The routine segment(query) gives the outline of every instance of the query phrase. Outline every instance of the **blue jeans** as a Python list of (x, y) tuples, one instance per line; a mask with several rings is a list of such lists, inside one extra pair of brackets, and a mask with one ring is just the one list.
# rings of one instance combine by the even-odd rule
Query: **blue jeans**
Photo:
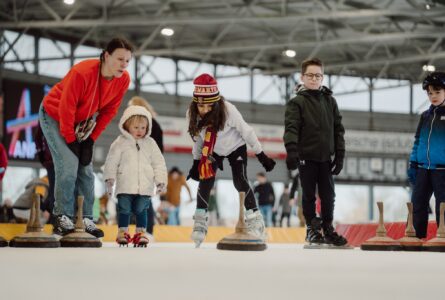
[(272, 205), (260, 205), (259, 207), (260, 211), (263, 216), (265, 223), (266, 227), (271, 227), (272, 225)]
[(136, 228), (147, 228), (147, 210), (151, 204), (151, 196), (146, 196), (135, 194), (117, 194), (118, 204), (118, 228), (129, 226), (130, 219), (132, 212), (136, 217)]
[(171, 208), (170, 209), (168, 217), (167, 225), (180, 225), (180, 220), (179, 216), (180, 208), (179, 206)]
[(434, 193), (436, 200), (435, 211), (436, 209), (436, 222), (439, 226), (440, 210), (440, 203), (445, 201), (445, 170), (430, 170), (419, 168), (417, 171), (416, 179), (412, 194), (413, 212), (413, 224), (418, 238), (424, 238), (427, 236), (428, 218), (429, 202), (432, 195)]
[(55, 200), (53, 211), (54, 215), (66, 215), (72, 218), (75, 214), (77, 203), (77, 196), (84, 196), (83, 209), (83, 216), (92, 219), (93, 215), (94, 195), (94, 177), (92, 163), (87, 166), (82, 166), (79, 162), (78, 158), (68, 147), (65, 140), (60, 133), (60, 127), (59, 123), (49, 116), (41, 104), (39, 112), (39, 121), (44, 135), (46, 139), (53, 159), (55, 174), (54, 196)]

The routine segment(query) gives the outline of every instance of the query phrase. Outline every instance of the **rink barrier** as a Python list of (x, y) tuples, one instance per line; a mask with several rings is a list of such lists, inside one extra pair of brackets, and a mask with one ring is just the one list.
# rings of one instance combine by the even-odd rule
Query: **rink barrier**
[[(376, 231), (378, 224), (339, 224), (336, 228), (337, 232), (345, 237), (348, 241), (351, 246), (359, 247), (363, 242), (376, 235)], [(397, 222), (389, 223), (389, 222), (384, 224), (387, 231), (387, 235), (392, 238), (397, 240), (403, 237), (405, 233), (405, 222)], [(427, 240), (436, 237), (437, 226), (435, 221), (430, 221), (428, 227), (427, 236)]]
[[(173, 242), (177, 243), (184, 242), (188, 243), (191, 242), (190, 235), (193, 227), (179, 226), (156, 225), (154, 229), (154, 237), (156, 242)], [(305, 233), (305, 228), (268, 228), (268, 243), (304, 243)], [(0, 235), (9, 240), (25, 231), (26, 224), (0, 224)], [(208, 234), (205, 241), (208, 242), (217, 242), (224, 237), (234, 232), (234, 228), (222, 227), (209, 227)], [(117, 225), (98, 225), (98, 228), (102, 229), (105, 235), (102, 241), (105, 242), (114, 242), (117, 234)], [(52, 225), (44, 225), (44, 231), (51, 234), (52, 230)], [(134, 235), (135, 228), (134, 226), (130, 226), (130, 233)]]

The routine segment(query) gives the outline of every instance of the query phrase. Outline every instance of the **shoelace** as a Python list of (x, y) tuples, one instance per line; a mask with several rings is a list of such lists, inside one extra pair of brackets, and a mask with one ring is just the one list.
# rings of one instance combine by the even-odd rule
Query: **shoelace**
[(74, 224), (73, 223), (67, 216), (63, 215), (59, 220), (60, 220), (60, 225), (64, 228), (68, 229), (72, 229), (74, 228)]

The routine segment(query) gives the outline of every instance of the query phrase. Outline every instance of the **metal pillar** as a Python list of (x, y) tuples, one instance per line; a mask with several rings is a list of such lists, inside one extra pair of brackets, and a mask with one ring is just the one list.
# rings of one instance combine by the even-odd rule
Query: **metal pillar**
[(253, 71), (251, 68), (250, 73), (250, 103), (254, 103), (254, 80)]
[(34, 39), (34, 57), (33, 61), (34, 67), (34, 74), (38, 75), (39, 73), (39, 42), (40, 38), (39, 36), (35, 36)]
[(368, 215), (369, 221), (372, 221), (374, 218), (374, 203), (375, 205), (374, 196), (374, 185), (369, 185), (368, 188), (369, 194), (368, 205), (368, 209), (369, 213)]
[(175, 96), (178, 96), (179, 94), (179, 73), (178, 60), (176, 59), (174, 59), (175, 69)]
[(136, 56), (135, 59), (135, 72), (134, 76), (135, 80), (134, 81), (135, 89), (135, 93), (136, 95), (140, 95), (140, 79), (141, 79), (139, 75), (139, 61), (140, 57)]

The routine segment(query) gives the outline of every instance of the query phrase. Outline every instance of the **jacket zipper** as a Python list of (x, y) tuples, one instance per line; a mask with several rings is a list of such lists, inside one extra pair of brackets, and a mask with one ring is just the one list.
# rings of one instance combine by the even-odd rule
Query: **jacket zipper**
[(431, 122), (429, 134), (428, 139), (427, 156), (428, 164), (428, 168), (429, 170), (431, 166), (430, 155), (430, 140), (432, 132), (433, 126), (433, 124), (435, 120), (437, 107), (434, 109), (433, 118)]
[(139, 142), (136, 142), (136, 146), (138, 153), (137, 151), (138, 159), (138, 174), (137, 172), (138, 180), (138, 189), (139, 193), (137, 194), (141, 194), (140, 189), (140, 147), (138, 143)]

